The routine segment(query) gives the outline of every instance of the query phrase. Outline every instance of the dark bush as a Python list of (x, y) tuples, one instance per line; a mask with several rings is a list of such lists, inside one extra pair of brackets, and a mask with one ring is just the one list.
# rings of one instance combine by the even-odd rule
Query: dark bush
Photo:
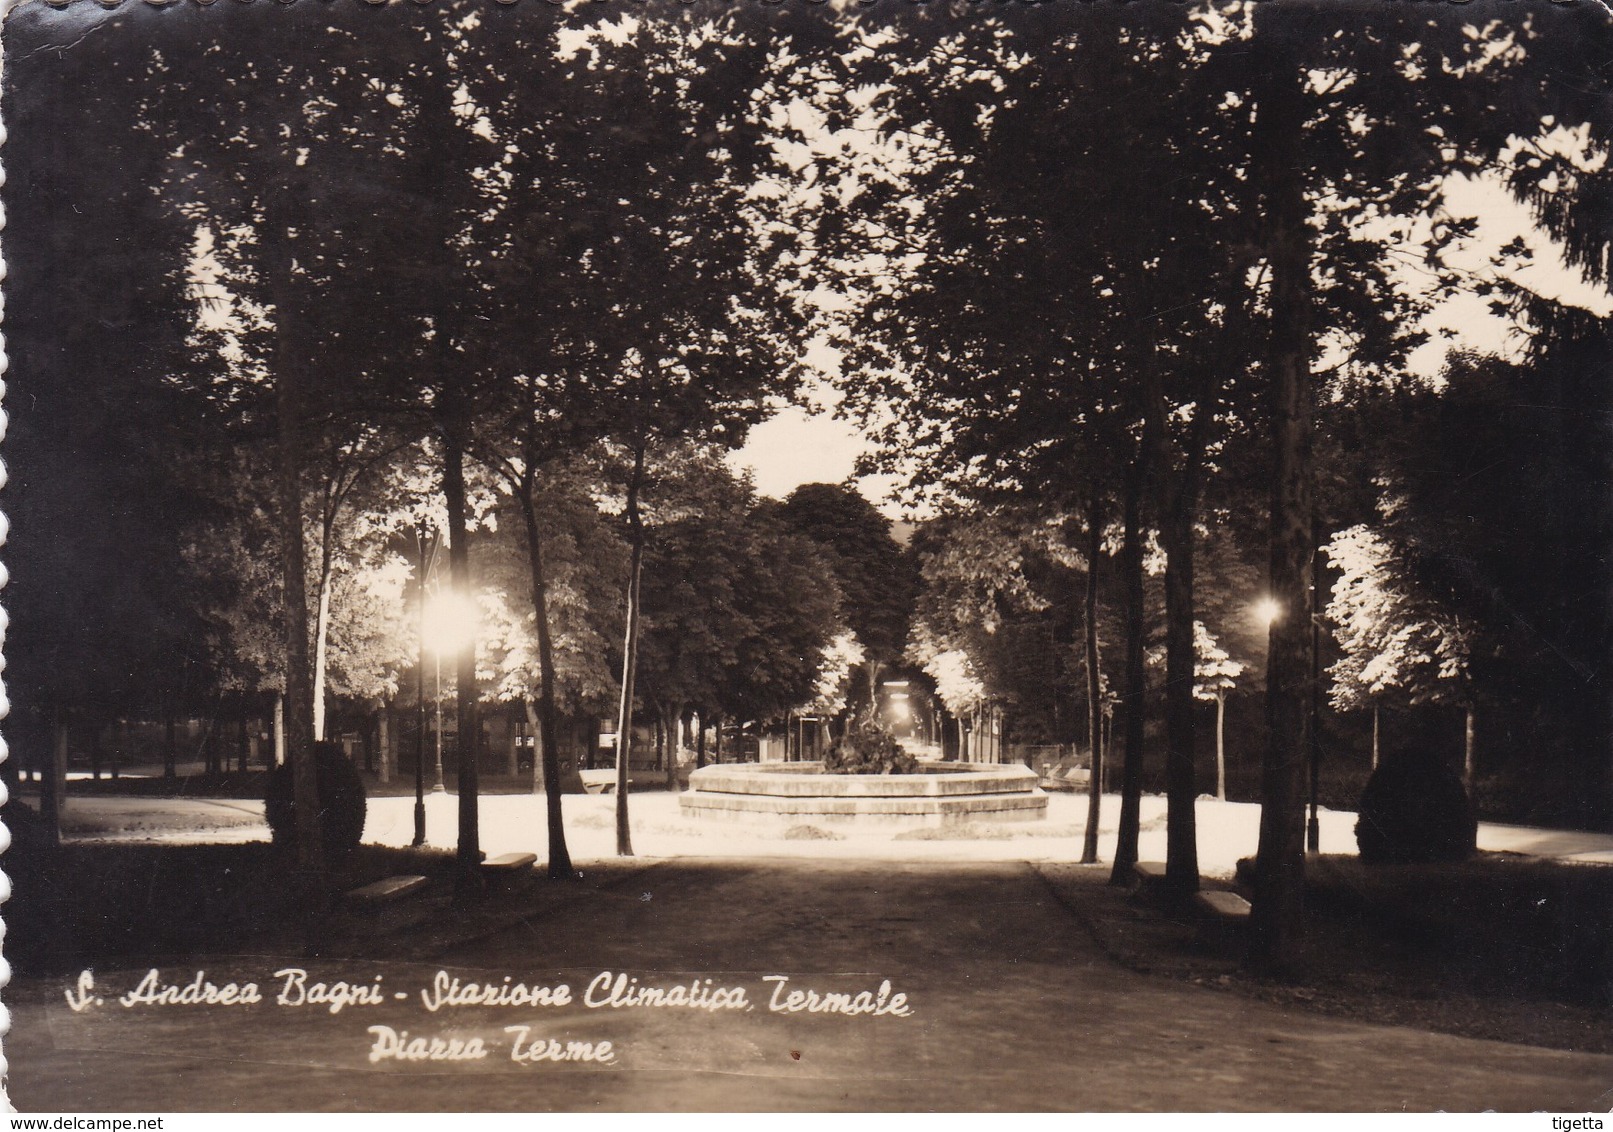
[(1476, 821), (1472, 805), (1460, 777), (1436, 755), (1420, 748), (1395, 752), (1384, 759), (1370, 777), (1360, 799), (1355, 832), (1361, 859), (1370, 863), (1443, 862), (1465, 860), (1476, 848)]
[[(321, 742), (315, 744), (317, 786), (320, 809), (319, 817), (326, 861), (334, 864), (346, 858), (358, 845), (361, 839), (366, 815), (366, 794), (360, 774), (335, 743)], [(270, 771), (266, 799), (266, 815), (274, 844), (289, 849), (295, 846), (294, 790), (292, 768), (289, 762)]]
[(918, 770), (918, 761), (902, 749), (893, 735), (880, 724), (871, 709), (866, 709), (847, 724), (844, 734), (825, 753), (824, 764), (826, 772), (840, 774), (896, 774), (913, 773)]

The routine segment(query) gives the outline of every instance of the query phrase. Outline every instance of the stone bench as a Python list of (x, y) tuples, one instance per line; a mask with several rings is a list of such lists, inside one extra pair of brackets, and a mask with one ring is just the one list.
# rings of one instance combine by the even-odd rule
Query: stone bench
[(1090, 773), (1088, 768), (1073, 766), (1065, 768), (1053, 767), (1040, 778), (1040, 784), (1044, 789), (1056, 791), (1083, 792), (1089, 787)]
[(1173, 886), (1169, 877), (1167, 863), (1160, 861), (1137, 861), (1132, 868), (1133, 883), (1132, 892), (1136, 899), (1160, 906), (1172, 905), (1188, 894)]
[(482, 861), (481, 872), (491, 886), (506, 887), (515, 883), (518, 878), (528, 875), (537, 860), (536, 854), (528, 852), (510, 852)]
[(1193, 908), (1199, 919), (1199, 933), (1202, 940), (1215, 950), (1224, 952), (1237, 950), (1243, 942), (1251, 912), (1251, 904), (1238, 893), (1218, 890), (1203, 890), (1194, 895)]
[(1165, 884), (1167, 876), (1167, 866), (1166, 862), (1150, 861), (1139, 861), (1134, 863), (1132, 870), (1134, 879), (1139, 886), (1145, 888), (1156, 888), (1161, 887)]
[(401, 875), (388, 877), (349, 891), (346, 895), (350, 901), (371, 905), (391, 903), (413, 894), (426, 886), (428, 878), (418, 875)]
[[(578, 772), (585, 790), (588, 794), (614, 793), (617, 781), (617, 771), (611, 767), (606, 769), (582, 770)], [(630, 775), (628, 779), (629, 786), (635, 785), (635, 781)]]
[(1219, 922), (1230, 924), (1241, 924), (1247, 922), (1251, 913), (1251, 905), (1246, 899), (1234, 892), (1215, 890), (1204, 890), (1196, 894), (1194, 900), (1195, 908), (1200, 914)]

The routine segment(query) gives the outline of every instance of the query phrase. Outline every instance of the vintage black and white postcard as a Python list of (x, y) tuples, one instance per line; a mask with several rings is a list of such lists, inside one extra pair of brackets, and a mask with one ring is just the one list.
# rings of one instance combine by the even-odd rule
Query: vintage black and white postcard
[(6, 1092), (30, 1112), (956, 1110), (1605, 1112), (1613, 1080), (1613, 29), (1594, 0), (1109, 2), (528, 0), (22, 1), (4, 19), (5, 560)]

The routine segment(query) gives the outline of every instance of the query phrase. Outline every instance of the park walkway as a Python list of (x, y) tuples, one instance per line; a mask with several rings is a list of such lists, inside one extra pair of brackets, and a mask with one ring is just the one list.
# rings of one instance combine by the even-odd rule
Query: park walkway
[[(82, 795), (70, 797), (63, 828), (68, 837), (117, 842), (234, 843), (268, 839), (261, 800)], [(893, 839), (887, 835), (786, 843), (788, 853), (817, 856), (910, 859), (1079, 860), (1087, 806), (1085, 795), (1050, 794), (1047, 821), (999, 827), (1000, 836), (975, 839)], [(675, 796), (653, 791), (632, 797), (636, 847), (643, 856), (764, 856), (780, 850), (777, 832), (761, 833), (742, 825), (682, 818)], [(1196, 806), (1200, 865), (1207, 876), (1230, 876), (1239, 858), (1253, 856), (1258, 843), (1259, 805), (1201, 798)], [(1479, 849), (1590, 863), (1613, 864), (1613, 835), (1480, 823)], [(482, 847), (491, 854), (542, 850), (543, 802), (531, 793), (485, 795), (480, 799)], [(609, 796), (570, 796), (565, 800), (568, 839), (577, 860), (606, 859), (614, 855), (614, 799)], [(370, 797), (365, 841), (398, 847), (408, 845), (413, 837), (412, 797)], [(457, 834), (457, 796), (447, 793), (427, 795), (429, 845), (452, 850)], [(1143, 797), (1141, 855), (1146, 859), (1165, 858), (1165, 798)], [(1322, 852), (1354, 854), (1354, 813), (1323, 809), (1320, 814)], [(1119, 809), (1117, 796), (1105, 796), (1100, 829), (1100, 858), (1112, 860)]]
[[(1403, 1110), (1606, 1110), (1613, 1085), (1613, 1058), (1349, 1022), (1119, 969), (1104, 957), (1055, 887), (1030, 863), (779, 859), (667, 860), (604, 866), (572, 895), (512, 926), (403, 961), (307, 962), (308, 980), (384, 981), (384, 1002), (331, 1012), (322, 1007), (161, 1007), (66, 1009), (59, 982), (21, 979), (8, 992), (17, 1027), (7, 1041), (13, 1102), (23, 1109), (694, 1110), (714, 1109)], [(568, 984), (577, 998), (605, 971), (637, 980), (637, 987), (744, 987), (751, 1010), (708, 1010), (671, 1006), (463, 1006), (426, 1012), (417, 996), (440, 967), (466, 981)], [(371, 1025), (496, 1045), (489, 1058), (462, 1063), (369, 1061)], [(773, 1011), (791, 989), (876, 996), (884, 982), (911, 1008), (878, 1016)], [(528, 1025), (528, 1038), (613, 1043), (611, 1064), (517, 1063), (509, 1058), (510, 1026)], [(221, 957), (163, 973), (165, 977), (266, 978), (290, 959)], [(126, 991), (144, 972), (97, 971), (98, 990)]]

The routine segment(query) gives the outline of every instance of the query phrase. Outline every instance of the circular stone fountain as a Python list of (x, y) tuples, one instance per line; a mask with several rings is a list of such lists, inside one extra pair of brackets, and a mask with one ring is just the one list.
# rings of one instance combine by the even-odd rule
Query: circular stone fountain
[(884, 829), (929, 827), (983, 821), (1035, 821), (1045, 819), (1047, 800), (1032, 770), (1015, 764), (922, 761), (916, 774), (825, 774), (822, 762), (727, 764), (695, 769), (679, 802), (684, 815), (707, 818), (762, 819)]

